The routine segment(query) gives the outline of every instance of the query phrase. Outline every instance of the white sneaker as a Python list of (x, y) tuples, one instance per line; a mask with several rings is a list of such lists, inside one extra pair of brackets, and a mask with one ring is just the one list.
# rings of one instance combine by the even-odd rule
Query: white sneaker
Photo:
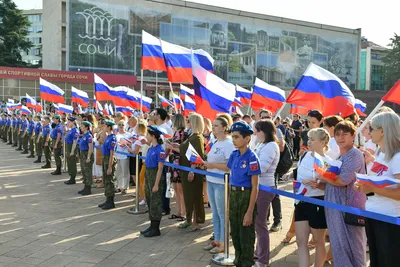
[(145, 200), (141, 200), (143, 201), (140, 201), (139, 205), (142, 206), (146, 205), (147, 204)]

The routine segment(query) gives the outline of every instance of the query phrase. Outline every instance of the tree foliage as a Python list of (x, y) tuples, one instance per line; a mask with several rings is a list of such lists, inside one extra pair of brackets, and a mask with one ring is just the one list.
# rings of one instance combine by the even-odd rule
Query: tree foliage
[(390, 39), (391, 41), (392, 42), (388, 45), (392, 48), (391, 49), (388, 53), (382, 60), (384, 62), (385, 66), (385, 85), (389, 88), (391, 88), (399, 79), (400, 81), (400, 36), (395, 33), (394, 37)]
[(22, 14), (22, 11), (17, 8), (15, 3), (11, 0), (0, 0), (0, 66), (19, 67), (26, 67), (28, 64), (22, 61), (21, 51), (26, 51), (32, 47), (32, 43), (27, 40), (28, 32), (28, 27), (30, 24), (27, 17)]

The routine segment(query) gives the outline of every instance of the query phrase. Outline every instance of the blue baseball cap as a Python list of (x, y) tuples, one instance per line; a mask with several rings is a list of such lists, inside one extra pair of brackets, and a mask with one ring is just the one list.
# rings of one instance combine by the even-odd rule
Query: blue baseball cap
[(148, 125), (148, 130), (155, 133), (156, 134), (160, 135), (160, 136), (165, 132), (163, 132), (156, 126), (150, 125), (149, 127)]
[(78, 120), (77, 119), (77, 118), (73, 116), (69, 116), (71, 117), (68, 117), (68, 120), (73, 122), (74, 121)]
[(88, 121), (83, 121), (82, 124), (88, 127), (91, 127), (92, 125), (92, 123)]
[(246, 123), (247, 122), (240, 121), (235, 123), (231, 126), (230, 132), (238, 131), (239, 132), (247, 132), (251, 134), (255, 133), (254, 132), (251, 126)]

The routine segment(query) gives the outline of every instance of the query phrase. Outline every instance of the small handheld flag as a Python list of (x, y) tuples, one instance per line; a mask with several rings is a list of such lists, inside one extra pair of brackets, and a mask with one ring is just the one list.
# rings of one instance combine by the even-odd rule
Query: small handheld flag
[(370, 176), (363, 174), (358, 174), (359, 173), (356, 174), (357, 182), (361, 184), (365, 184), (370, 185), (374, 187), (381, 188), (394, 185), (400, 184), (400, 180), (387, 177), (383, 176)]
[(316, 173), (326, 178), (331, 180), (335, 180), (337, 175), (340, 173), (340, 168), (342, 164), (342, 162), (337, 160), (333, 160), (323, 157), (317, 153), (314, 153), (314, 168)]
[(191, 144), (189, 142), (189, 146), (185, 155), (186, 155), (186, 157), (191, 163), (196, 164), (203, 164), (204, 162), (203, 160)]
[(293, 183), (293, 189), (294, 193), (295, 193), (299, 195), (305, 195), (307, 193), (307, 189), (301, 182), (294, 180)]

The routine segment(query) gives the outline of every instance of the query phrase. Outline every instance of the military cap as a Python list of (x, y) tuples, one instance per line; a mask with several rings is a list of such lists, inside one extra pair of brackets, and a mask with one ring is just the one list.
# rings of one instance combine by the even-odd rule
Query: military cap
[(92, 125), (92, 123), (88, 121), (83, 121), (82, 124), (88, 127), (91, 127)]
[(164, 133), (161, 129), (156, 126), (152, 125), (150, 125), (149, 127), (148, 125), (148, 130), (154, 133), (159, 135), (163, 135)]
[(57, 114), (53, 116), (53, 119), (61, 119), (61, 116)]
[(71, 117), (68, 117), (68, 120), (72, 122), (77, 120), (77, 118), (73, 116), (69, 116)]
[(238, 131), (239, 132), (247, 132), (251, 134), (255, 133), (254, 132), (250, 125), (249, 126), (246, 122), (241, 121), (234, 123), (231, 127), (230, 132)]
[(104, 120), (104, 123), (108, 126), (114, 126), (115, 124), (115, 122), (111, 120)]

